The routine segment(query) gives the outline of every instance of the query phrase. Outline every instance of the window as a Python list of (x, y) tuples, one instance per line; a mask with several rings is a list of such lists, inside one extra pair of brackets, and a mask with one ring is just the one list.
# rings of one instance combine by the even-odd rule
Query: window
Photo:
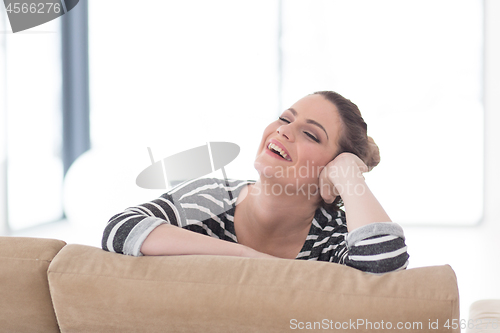
[(7, 188), (6, 195), (9, 228), (13, 230), (24, 228), (37, 224), (57, 220), (62, 217), (62, 189), (63, 171), (61, 155), (61, 91), (60, 20), (53, 20), (41, 26), (14, 34), (10, 30), (5, 11), (0, 12), (2, 31), (2, 45), (0, 61), (5, 74), (1, 76), (4, 98), (1, 106), (4, 131), (2, 146), (5, 151)]
[(1, 189), (0, 199), (4, 214), (1, 218), (1, 232), (6, 234), (9, 228), (14, 231), (43, 223), (60, 220), (63, 216), (63, 178), (71, 163), (89, 147), (88, 113), (87, 2), (82, 0), (76, 7), (62, 17), (33, 28), (13, 34), (10, 29), (5, 10), (0, 11), (1, 42), (0, 57), (0, 94), (2, 102), (0, 109), (2, 137), (0, 137), (0, 149), (2, 161), (0, 169)]
[[(151, 147), (155, 158), (159, 159), (210, 141), (232, 141), (241, 146), (240, 156), (225, 169), (229, 177), (254, 179), (253, 158), (265, 126), (285, 108), (299, 98), (316, 90), (335, 90), (358, 104), (369, 126), (369, 132), (381, 149), (382, 163), (366, 176), (372, 189), (394, 220), (407, 224), (472, 225), (481, 218), (483, 197), (482, 18), (482, 1), (399, 1), (395, 0), (367, 1), (266, 1), (238, 2), (226, 0), (170, 2), (146, 1), (143, 5), (152, 9), (147, 17), (138, 15), (134, 5), (123, 6), (123, 1), (111, 0), (97, 4), (92, 2), (89, 9), (90, 58), (91, 134), (92, 145), (106, 155), (116, 157), (94, 183), (90, 204), (101, 204), (107, 199), (127, 195), (126, 204), (132, 203), (132, 191), (141, 192), (149, 199), (157, 195), (135, 187), (135, 176), (150, 163), (147, 147)], [(19, 175), (34, 174), (32, 158), (42, 150), (47, 163), (59, 164), (50, 171), (60, 170), (60, 139), (50, 134), (39, 142), (51, 142), (52, 146), (30, 146), (27, 139), (7, 139), (9, 163), (17, 163), (14, 169)], [(8, 136), (13, 130), (11, 112), (25, 103), (14, 104), (9, 81), (7, 94)], [(18, 181), (20, 202), (35, 178), (40, 181), (41, 175)], [(114, 186), (114, 177), (129, 185), (130, 192)], [(133, 165), (126, 177), (118, 172), (125, 165)], [(57, 130), (60, 120), (43, 127)], [(24, 143), (19, 148), (9, 147), (12, 142)], [(115, 12), (119, 10), (110, 25), (109, 13)], [(51, 216), (60, 215), (60, 208), (55, 207)], [(1, 36), (8, 47), (9, 34)], [(33, 107), (22, 107), (24, 116)], [(48, 110), (53, 108), (37, 105), (38, 109)], [(10, 59), (6, 47), (4, 62)], [(10, 64), (6, 78), (12, 77)], [(56, 180), (50, 186), (59, 187)]]

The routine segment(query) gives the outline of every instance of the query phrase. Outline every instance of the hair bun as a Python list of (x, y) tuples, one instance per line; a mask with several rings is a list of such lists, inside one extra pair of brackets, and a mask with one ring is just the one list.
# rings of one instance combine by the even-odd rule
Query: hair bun
[(365, 164), (367, 165), (369, 171), (371, 171), (374, 167), (378, 165), (380, 161), (380, 154), (379, 149), (377, 145), (374, 141), (372, 137), (369, 136), (367, 137), (368, 141), (368, 152), (366, 158)]

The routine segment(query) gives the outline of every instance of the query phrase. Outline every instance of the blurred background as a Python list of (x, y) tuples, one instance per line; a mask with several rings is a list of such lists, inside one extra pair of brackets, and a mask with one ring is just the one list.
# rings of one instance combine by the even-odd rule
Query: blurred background
[[(0, 13), (0, 235), (58, 238), (70, 243), (100, 246), (101, 233), (109, 218), (123, 209), (159, 197), (165, 190), (145, 190), (134, 184), (138, 174), (151, 164), (150, 148), (155, 161), (213, 140), (235, 142), (242, 148), (239, 157), (225, 168), (229, 178), (256, 179), (253, 161), (264, 128), (299, 98), (318, 90), (335, 90), (358, 105), (381, 152), (381, 164), (366, 176), (367, 182), (394, 222), (405, 228), (411, 267), (450, 264), (457, 274), (461, 303), (461, 317), (467, 319), (469, 304), (483, 298), (500, 298), (499, 274), (500, 194), (500, 148), (500, 93), (500, 2), (495, 0), (338, 0), (168, 1), (82, 1), (66, 15), (35, 28), (12, 34), (4, 6)], [(223, 177), (220, 171), (207, 176)]]

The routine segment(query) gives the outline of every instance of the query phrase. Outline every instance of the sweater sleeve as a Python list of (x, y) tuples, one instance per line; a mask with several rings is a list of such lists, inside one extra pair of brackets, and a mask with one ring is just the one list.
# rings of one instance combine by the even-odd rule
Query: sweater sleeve
[(143, 243), (149, 234), (158, 226), (162, 224), (167, 224), (178, 225), (180, 219), (177, 209), (173, 203), (172, 197), (167, 193), (159, 198), (144, 204), (128, 208), (124, 212), (114, 215), (108, 222), (103, 233), (102, 244), (102, 248), (107, 251), (136, 256), (142, 256), (140, 250)]
[(375, 273), (385, 273), (405, 269), (408, 264), (408, 256), (403, 230), (400, 225), (390, 222), (379, 222), (369, 224), (349, 232), (346, 238), (346, 244), (347, 250), (342, 257), (340, 261), (346, 265), (368, 272)]

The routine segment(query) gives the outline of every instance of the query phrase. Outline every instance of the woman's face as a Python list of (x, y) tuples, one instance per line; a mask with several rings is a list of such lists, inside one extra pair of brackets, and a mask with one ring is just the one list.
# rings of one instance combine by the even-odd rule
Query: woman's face
[(282, 179), (283, 183), (304, 184), (319, 183), (318, 176), (323, 167), (334, 158), (338, 149), (337, 143), (340, 135), (341, 121), (336, 106), (319, 94), (313, 94), (302, 98), (282, 113), (278, 119), (267, 126), (263, 134), (254, 165), (262, 178), (272, 178), (276, 181)]

